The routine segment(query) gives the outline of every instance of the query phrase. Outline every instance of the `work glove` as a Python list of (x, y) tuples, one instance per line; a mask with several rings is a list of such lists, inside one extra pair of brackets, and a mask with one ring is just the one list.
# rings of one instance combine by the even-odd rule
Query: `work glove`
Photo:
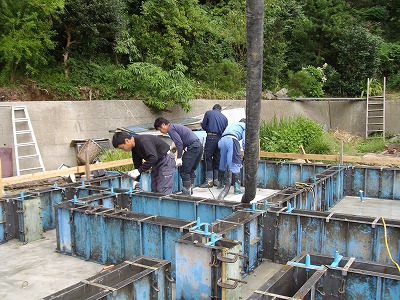
[(133, 171), (129, 171), (127, 174), (134, 179), (136, 179), (140, 174), (141, 173), (137, 170), (139, 169), (134, 169)]
[(182, 160), (183, 159), (179, 158), (177, 159), (176, 160), (176, 167), (178, 167), (182, 166)]
[(140, 189), (140, 182), (138, 181), (133, 181), (132, 184), (132, 189)]

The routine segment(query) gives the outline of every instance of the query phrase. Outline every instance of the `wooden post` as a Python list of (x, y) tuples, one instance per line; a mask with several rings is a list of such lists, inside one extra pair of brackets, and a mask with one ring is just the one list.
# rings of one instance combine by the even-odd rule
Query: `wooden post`
[(0, 160), (0, 197), (4, 196), (3, 195), (3, 191), (2, 176), (2, 169), (1, 158)]
[(85, 153), (85, 168), (86, 180), (90, 180), (90, 167), (89, 154), (87, 150)]
[(342, 165), (343, 165), (343, 154), (344, 150), (343, 141), (340, 141), (340, 149), (339, 164)]
[[(306, 153), (302, 144), (299, 145), (301, 146), (299, 146), (301, 154), (306, 154)], [(304, 159), (306, 163), (310, 163), (310, 160), (308, 159)]]

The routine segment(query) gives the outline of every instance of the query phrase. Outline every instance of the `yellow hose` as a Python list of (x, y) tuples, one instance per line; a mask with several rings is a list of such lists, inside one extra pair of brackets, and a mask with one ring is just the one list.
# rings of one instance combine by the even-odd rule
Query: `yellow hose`
[(400, 273), (400, 268), (399, 264), (394, 261), (391, 254), (388, 244), (387, 235), (386, 224), (383, 217), (381, 217), (384, 227), (384, 235), (386, 247), (390, 258), (393, 263), (395, 264), (399, 271)]

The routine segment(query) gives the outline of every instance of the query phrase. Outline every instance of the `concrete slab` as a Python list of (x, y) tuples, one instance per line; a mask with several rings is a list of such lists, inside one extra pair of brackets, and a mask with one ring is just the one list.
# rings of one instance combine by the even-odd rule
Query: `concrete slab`
[[(102, 271), (105, 266), (94, 262), (87, 261), (74, 257), (62, 254), (56, 252), (56, 234), (55, 230), (51, 230), (44, 233), (44, 238), (27, 244), (23, 244), (17, 240), (12, 240), (4, 244), (0, 245), (0, 257), (1, 261), (0, 274), (0, 299), (5, 300), (22, 300), (39, 299), (59, 291), (81, 281), (97, 274)], [(265, 261), (256, 269), (243, 280), (248, 283), (242, 285), (242, 295), (241, 299), (246, 299), (249, 297), (282, 267), (283, 265)], [(173, 289), (173, 295), (176, 293)]]
[(360, 216), (381, 217), (389, 219), (393, 219), (400, 220), (400, 200), (392, 200), (373, 198), (363, 198), (363, 201), (360, 201), (360, 197), (346, 196), (329, 211), (333, 212), (356, 215)]
[(38, 299), (49, 295), (74, 284), (82, 280), (95, 275), (102, 270), (104, 266), (96, 263), (82, 260), (78, 258), (62, 254), (56, 252), (56, 230), (51, 230), (44, 233), (44, 238), (27, 244), (24, 244), (17, 240), (11, 240), (4, 244), (0, 245), (0, 258), (1, 262), (0, 271), (0, 299), (7, 300)]
[[(217, 199), (219, 194), (221, 193), (222, 189), (218, 189), (215, 187), (209, 188), (205, 188), (195, 187), (193, 190), (193, 196), (206, 198), (209, 199)], [(255, 199), (251, 202), (256, 202), (261, 200), (272, 194), (279, 191), (280, 190), (264, 189), (257, 189)], [(234, 189), (232, 186), (229, 192), (223, 200), (236, 202), (240, 203), (242, 198), (243, 194), (234, 195)], [(241, 188), (243, 192), (245, 191), (244, 187)]]

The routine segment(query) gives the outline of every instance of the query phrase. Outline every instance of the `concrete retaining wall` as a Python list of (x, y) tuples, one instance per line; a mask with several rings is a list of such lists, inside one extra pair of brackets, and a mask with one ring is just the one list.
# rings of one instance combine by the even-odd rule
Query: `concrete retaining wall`
[[(152, 122), (159, 116), (163, 116), (169, 119), (198, 116), (203, 114), (216, 103), (228, 109), (245, 107), (245, 100), (193, 100), (192, 109), (188, 114), (178, 107), (173, 107), (171, 112), (164, 112), (160, 114), (153, 114), (140, 100), (106, 100), (102, 101), (38, 101), (16, 102), (3, 102), (0, 106), (0, 148), (13, 148), (13, 140), (11, 106), (26, 106), (29, 114), (46, 170), (55, 170), (62, 164), (73, 166), (77, 165), (75, 148), (70, 146), (71, 140), (94, 138), (111, 138), (113, 134), (108, 131), (121, 127)], [(328, 129), (337, 129), (364, 136), (365, 132), (366, 101), (344, 101), (340, 100), (324, 101), (303, 101), (263, 100), (261, 115), (262, 120), (269, 120), (274, 117), (303, 115), (323, 125)], [(400, 111), (399, 101), (387, 101), (386, 127), (388, 132), (399, 133), (400, 129), (398, 118)], [(13, 161), (13, 174), (16, 175), (15, 164)]]

